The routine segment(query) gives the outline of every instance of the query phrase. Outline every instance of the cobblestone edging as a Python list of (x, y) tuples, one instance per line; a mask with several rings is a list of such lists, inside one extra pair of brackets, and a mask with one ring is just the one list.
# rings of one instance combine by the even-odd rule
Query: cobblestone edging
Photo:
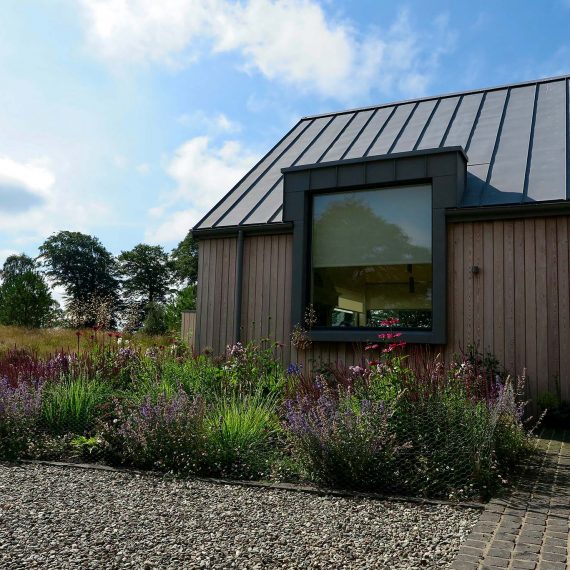
[(556, 434), (543, 435), (539, 441), (541, 452), (540, 458), (527, 466), (515, 488), (507, 498), (491, 500), (467, 539), (462, 545), (458, 554), (451, 567), (455, 570), (481, 570), (502, 569), (525, 570), (567, 570), (570, 565), (570, 431)]

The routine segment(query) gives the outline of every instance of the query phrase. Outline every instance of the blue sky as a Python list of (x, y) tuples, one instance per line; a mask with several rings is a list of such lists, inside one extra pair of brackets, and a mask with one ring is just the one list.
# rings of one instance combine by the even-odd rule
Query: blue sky
[(333, 110), (570, 73), (570, 0), (452, 2), (419, 0), (406, 2), (310, 0), (242, 0), (5, 0), (0, 21), (0, 262), (10, 253), (23, 251), (36, 256), (38, 246), (50, 233), (67, 228), (95, 234), (115, 254), (141, 242), (160, 243), (170, 250), (199, 218), (302, 116)]

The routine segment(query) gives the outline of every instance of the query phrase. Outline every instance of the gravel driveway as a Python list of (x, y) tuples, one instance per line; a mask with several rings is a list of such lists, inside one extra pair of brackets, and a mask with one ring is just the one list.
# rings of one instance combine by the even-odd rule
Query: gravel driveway
[(320, 496), (287, 491), (255, 489), (194, 481), (180, 481), (160, 477), (37, 465), (12, 466), (0, 465), (0, 567), (7, 569), (38, 568), (60, 569), (69, 568), (186, 568), (274, 568), (379, 569), (446, 568), (479, 515), (478, 511), (439, 506)]

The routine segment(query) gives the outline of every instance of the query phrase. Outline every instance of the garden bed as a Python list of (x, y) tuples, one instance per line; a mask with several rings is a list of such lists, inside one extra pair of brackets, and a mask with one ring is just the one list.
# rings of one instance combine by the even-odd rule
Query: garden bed
[(120, 334), (96, 332), (81, 352), (62, 352), (43, 357), (26, 350), (12, 349), (0, 353), (0, 458), (89, 462), (197, 476), (308, 483), (332, 488), (447, 499), (457, 501), (487, 497), (505, 483), (519, 460), (532, 451), (533, 440), (523, 424), (523, 382), (513, 383), (495, 368), (492, 360), (473, 353), (445, 365), (435, 355), (404, 355), (395, 334), (384, 334), (392, 343), (370, 346), (360, 366), (323, 368), (310, 376), (293, 364), (284, 373), (278, 355), (279, 346), (267, 341), (229, 347), (225, 358), (190, 355), (182, 344), (144, 348), (126, 343)]
[(272, 489), (256, 489), (197, 481), (93, 470), (71, 469), (41, 465), (2, 465), (0, 469), (0, 565), (6, 569), (75, 567), (94, 568), (370, 568), (400, 568), (447, 567), (478, 518), (480, 511), (449, 506), (323, 496)]

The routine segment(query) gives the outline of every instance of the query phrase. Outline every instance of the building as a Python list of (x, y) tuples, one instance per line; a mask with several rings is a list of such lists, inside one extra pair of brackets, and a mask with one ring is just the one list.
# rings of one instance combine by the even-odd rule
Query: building
[[(285, 344), (285, 362), (343, 361), (349, 364), (361, 359), (363, 343), (376, 339), (379, 323), (388, 316), (398, 316), (406, 342), (433, 345), (448, 355), (473, 343), (494, 353), (510, 372), (520, 374), (526, 367), (531, 396), (560, 384), (563, 398), (570, 399), (570, 297), (569, 270), (570, 163), (569, 76), (302, 118), (193, 229), (199, 244), (198, 310), (194, 342), (197, 351), (209, 347), (217, 354), (237, 340), (270, 337)], [(312, 303), (318, 321), (310, 333), (314, 342), (309, 351), (297, 351), (288, 343), (292, 326), (302, 321), (305, 308)]]

